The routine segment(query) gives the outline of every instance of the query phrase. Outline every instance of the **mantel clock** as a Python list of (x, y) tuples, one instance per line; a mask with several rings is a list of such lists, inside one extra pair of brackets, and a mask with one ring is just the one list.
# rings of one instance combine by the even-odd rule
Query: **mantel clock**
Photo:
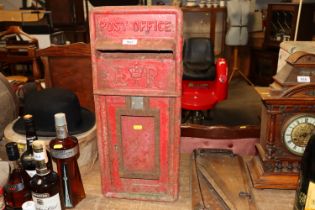
[(271, 96), (263, 98), (261, 125), (260, 143), (256, 145), (258, 153), (249, 163), (248, 166), (255, 188), (296, 189), (300, 165), (300, 160), (310, 136), (315, 129), (315, 83), (310, 83), (295, 86), (288, 89), (278, 96)]

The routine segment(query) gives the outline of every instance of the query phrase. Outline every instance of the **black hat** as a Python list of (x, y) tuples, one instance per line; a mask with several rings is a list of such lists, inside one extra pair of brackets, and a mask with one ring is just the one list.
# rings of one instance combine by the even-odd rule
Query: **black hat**
[[(87, 131), (93, 127), (95, 123), (95, 114), (84, 108), (80, 107), (79, 101), (76, 95), (71, 91), (59, 88), (48, 88), (40, 91), (31, 92), (25, 96), (24, 109), (24, 113), (33, 115), (36, 131), (38, 136), (48, 137), (52, 137), (56, 135), (55, 132), (54, 114), (61, 112), (66, 114), (68, 129), (70, 134), (73, 135), (81, 133)], [(19, 118), (13, 126), (13, 130), (18, 133), (25, 134), (24, 122), (22, 118)]]

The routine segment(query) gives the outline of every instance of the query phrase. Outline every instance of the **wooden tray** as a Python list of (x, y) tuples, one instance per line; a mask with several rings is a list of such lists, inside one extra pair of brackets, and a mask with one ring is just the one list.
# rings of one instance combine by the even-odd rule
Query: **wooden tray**
[(249, 176), (243, 160), (240, 156), (234, 155), (230, 150), (198, 149), (193, 152), (193, 162), (192, 167), (193, 171), (192, 176), (192, 209), (196, 210), (203, 209), (214, 209), (223, 210), (227, 209), (236, 210), (253, 210), (257, 209), (251, 189), (250, 184), (251, 184)]

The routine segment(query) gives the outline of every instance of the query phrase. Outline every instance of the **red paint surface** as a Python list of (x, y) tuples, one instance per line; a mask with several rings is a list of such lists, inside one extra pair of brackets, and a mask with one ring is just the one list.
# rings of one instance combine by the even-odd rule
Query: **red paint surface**
[[(110, 58), (110, 56), (106, 57), (102, 55), (96, 60), (98, 72), (96, 84), (97, 84), (97, 89), (109, 90), (114, 89), (120, 89), (120, 91), (129, 90), (134, 90), (142, 92), (145, 91), (147, 92), (175, 90), (175, 82), (164, 82), (168, 80), (175, 81), (175, 76), (174, 72), (175, 64), (174, 60), (172, 58), (155, 60), (151, 58), (147, 59), (141, 59), (137, 58), (138, 55), (131, 54), (133, 55), (128, 55), (129, 58)], [(157, 52), (155, 56), (160, 56)]]
[(205, 110), (212, 109), (218, 102), (223, 100), (227, 98), (228, 82), (227, 77), (228, 73), (227, 64), (224, 58), (219, 58), (216, 63), (216, 78), (212, 81), (208, 80), (202, 81), (184, 80), (183, 83), (182, 108), (188, 110)]
[(155, 132), (154, 118), (152, 117), (128, 116), (123, 116), (121, 121), (122, 125), (122, 150), (122, 160), (124, 169), (130, 171), (146, 173), (154, 170), (159, 165), (155, 165), (155, 155), (158, 155), (155, 144), (157, 140), (153, 134)]
[[(182, 62), (182, 14), (179, 8), (165, 6), (160, 7), (114, 7), (94, 8), (90, 15), (90, 27), (93, 73), (93, 86), (96, 110), (98, 145), (98, 150), (100, 159), (102, 190), (104, 195), (111, 197), (134, 199), (173, 201), (178, 197), (180, 126)], [(144, 103), (142, 108), (137, 109), (130, 105), (134, 96), (142, 97)]]

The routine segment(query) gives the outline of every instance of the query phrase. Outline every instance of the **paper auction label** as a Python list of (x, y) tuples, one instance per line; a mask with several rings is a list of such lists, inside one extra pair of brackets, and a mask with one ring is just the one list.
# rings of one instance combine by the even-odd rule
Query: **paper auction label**
[(79, 150), (79, 146), (77, 144), (76, 146), (70, 149), (64, 150), (52, 149), (50, 150), (51, 154), (52, 157), (58, 159), (63, 159), (70, 158), (78, 154)]
[(41, 194), (32, 192), (32, 198), (33, 200), (36, 204), (36, 209), (45, 210), (62, 210), (61, 205), (59, 193), (55, 194), (56, 195), (51, 196), (47, 193), (45, 193)]

